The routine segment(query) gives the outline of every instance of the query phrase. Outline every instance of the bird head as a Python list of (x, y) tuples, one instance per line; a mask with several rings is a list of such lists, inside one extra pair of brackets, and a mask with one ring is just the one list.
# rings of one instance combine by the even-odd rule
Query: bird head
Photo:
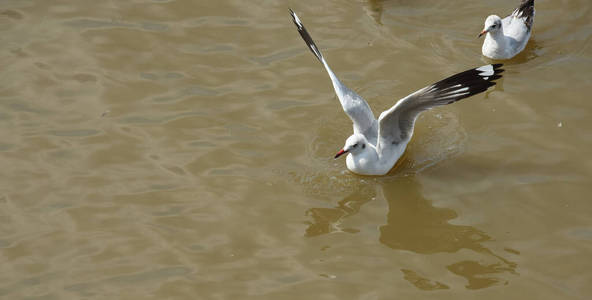
[(350, 153), (353, 155), (355, 155), (362, 152), (366, 150), (368, 146), (368, 142), (367, 140), (363, 135), (359, 134), (354, 134), (348, 138), (345, 143), (344, 147), (336, 154), (334, 158), (336, 159), (342, 155), (346, 153)]
[(484, 29), (481, 32), (478, 37), (480, 37), (485, 34), (488, 33), (494, 34), (500, 31), (502, 26), (502, 21), (500, 17), (496, 15), (491, 15), (486, 18), (484, 25)]

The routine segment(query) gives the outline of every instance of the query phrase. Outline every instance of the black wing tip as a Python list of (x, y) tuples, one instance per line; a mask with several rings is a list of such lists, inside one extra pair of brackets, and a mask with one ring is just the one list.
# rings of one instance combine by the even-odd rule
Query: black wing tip
[(435, 98), (439, 100), (443, 104), (449, 104), (474, 95), (484, 92), (491, 87), (496, 85), (495, 80), (502, 78), (501, 74), (505, 70), (501, 68), (502, 64), (490, 64), (467, 70), (451, 76), (432, 85), (432, 89), (435, 94)]
[(299, 33), (307, 45), (308, 47), (318, 60), (322, 62), (323, 60), (322, 55), (312, 38), (294, 11), (290, 8), (289, 9), (289, 10), (293, 20), (293, 22), (296, 26)]
[(287, 9), (289, 10), (291, 17), (292, 17), (294, 22), (296, 22), (297, 17), (295, 12), (290, 8)]
[[(494, 74), (499, 74), (504, 72), (506, 70), (501, 68), (503, 65), (502, 63), (498, 63), (496, 64), (492, 64), (493, 70), (494, 70)], [(500, 74), (498, 78), (497, 76), (494, 80), (501, 77), (501, 75)]]
[(523, 0), (517, 9), (516, 9), (519, 16), (526, 16), (530, 17), (533, 15), (534, 11), (534, 0)]
[(469, 70), (466, 72), (478, 72), (477, 74), (483, 78), (483, 79), (492, 77), (494, 75), (502, 73), (506, 70), (501, 68), (504, 65), (500, 63), (497, 64), (492, 64), (486, 65)]
[(527, 26), (528, 30), (530, 30), (532, 26), (534, 19), (535, 10), (534, 5), (534, 0), (522, 0), (520, 6), (516, 9), (512, 15), (516, 16), (514, 17), (524, 18), (525, 25)]
[(494, 75), (489, 77), (491, 80), (495, 80), (500, 78), (502, 77), (501, 73), (505, 72), (505, 69), (502, 69), (503, 64), (499, 63), (497, 64), (492, 64), (493, 69), (494, 73)]
[(298, 18), (295, 12), (290, 8), (288, 8), (291, 16), (292, 18), (294, 23), (299, 27), (298, 20), (297, 22)]
[[(476, 91), (477, 94), (484, 91), (491, 87), (496, 85), (496, 80), (502, 78), (501, 72), (502, 73), (506, 70), (501, 68), (504, 64), (498, 63), (496, 64), (492, 64), (473, 69), (475, 71), (480, 72), (476, 74), (480, 78), (482, 83), (484, 84), (482, 88), (478, 88), (475, 90), (482, 90), (480, 91)], [(492, 71), (491, 75), (489, 72), (484, 74), (482, 68), (487, 66), (491, 66), (492, 68), (490, 72)], [(480, 84), (475, 82), (473, 85), (477, 88)]]
[(535, 0), (522, 0), (521, 3), (520, 8), (523, 8), (535, 6), (534, 5)]
[(502, 72), (500, 72), (492, 76), (489, 76), (491, 77), (487, 80), (491, 81), (498, 80), (496, 79), (502, 78), (502, 75), (498, 74)]

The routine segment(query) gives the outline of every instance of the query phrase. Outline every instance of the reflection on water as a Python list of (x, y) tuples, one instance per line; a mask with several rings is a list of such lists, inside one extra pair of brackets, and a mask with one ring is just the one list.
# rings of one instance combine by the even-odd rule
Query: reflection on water
[(449, 287), (441, 282), (435, 281), (425, 278), (421, 276), (417, 273), (411, 270), (407, 269), (400, 269), (404, 275), (404, 279), (408, 281), (418, 288), (422, 290), (427, 290), (425, 291), (434, 290), (445, 289), (449, 289)]
[(480, 300), (505, 299), (584, 299), (592, 293), (592, 258), (591, 192), (592, 106), (589, 100), (592, 37), (590, 27), (592, 1), (540, 1), (532, 39), (522, 54), (506, 63), (504, 77), (488, 97), (486, 93), (454, 105), (424, 113), (416, 123), (415, 136), (397, 168), (386, 178), (364, 178), (347, 173), (344, 161), (331, 158), (351, 132), (351, 122), (341, 110), (326, 73), (304, 45), (289, 16), (287, 4), (297, 11), (343, 82), (366, 98), (376, 114), (391, 107), (399, 98), (443, 77), (482, 63), (478, 33), (487, 14), (513, 8), (517, 1), (434, 1), (382, 0), (293, 2), (199, 1), (7, 1), (0, 4), (0, 223), (0, 299), (394, 299), (474, 299), (477, 288)]
[(314, 221), (307, 227), (305, 235), (311, 237), (338, 231), (354, 233), (359, 231), (357, 229), (347, 228), (342, 228), (340, 223), (344, 219), (352, 215), (357, 214), (362, 206), (373, 198), (367, 198), (369, 188), (366, 186), (353, 192), (338, 203), (337, 207), (333, 208), (312, 208), (307, 211), (307, 213)]
[[(515, 274), (516, 264), (503, 258), (484, 246), (485, 242), (493, 240), (490, 236), (478, 229), (471, 226), (450, 224), (449, 221), (458, 217), (457, 213), (452, 209), (434, 207), (431, 202), (419, 193), (401, 195), (394, 185), (383, 185), (382, 189), (384, 197), (388, 202), (389, 210), (387, 217), (387, 224), (381, 227), (380, 242), (393, 249), (400, 250), (406, 250), (425, 255), (447, 252), (453, 253), (466, 249), (479, 253), (481, 257), (479, 261), (473, 260), (465, 260), (446, 266), (451, 272), (464, 277), (468, 280), (467, 289), (478, 289), (488, 287), (504, 280), (491, 276), (496, 274), (507, 273)], [(413, 185), (418, 185), (414, 180), (406, 180), (406, 184)], [(422, 189), (417, 187), (408, 190), (419, 191)], [(488, 260), (492, 263), (482, 263)]]
[[(503, 274), (510, 274), (517, 275), (517, 264), (502, 257), (486, 247), (484, 243), (494, 240), (491, 236), (473, 226), (452, 224), (449, 222), (458, 216), (454, 209), (434, 207), (430, 201), (421, 195), (421, 185), (412, 177), (401, 177), (391, 181), (383, 181), (376, 184), (366, 184), (343, 199), (333, 208), (312, 208), (308, 210), (308, 215), (312, 218), (312, 222), (306, 229), (306, 236), (311, 237), (338, 231), (353, 233), (359, 232), (354, 228), (347, 228), (342, 225), (345, 219), (360, 212), (364, 204), (375, 198), (379, 201), (385, 200), (388, 204), (387, 223), (380, 227), (380, 242), (392, 249), (410, 251), (418, 254), (429, 255), (444, 253), (457, 253), (462, 250), (468, 250), (478, 255), (478, 259), (465, 259), (448, 264), (446, 267), (450, 272), (463, 277), (469, 282), (465, 285), (467, 289), (481, 289), (500, 283), (508, 283), (508, 279), (502, 278)], [(446, 284), (423, 277), (418, 272), (408, 269), (401, 269), (405, 279), (414, 284), (418, 288), (424, 290), (445, 289), (449, 288)], [(368, 191), (373, 187), (377, 190), (373, 193)]]

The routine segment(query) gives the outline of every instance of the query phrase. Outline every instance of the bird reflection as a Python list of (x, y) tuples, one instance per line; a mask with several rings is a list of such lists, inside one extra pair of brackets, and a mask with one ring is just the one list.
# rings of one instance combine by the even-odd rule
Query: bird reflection
[[(450, 224), (449, 221), (457, 217), (456, 212), (448, 208), (439, 208), (432, 206), (431, 202), (419, 194), (420, 188), (414, 180), (406, 180), (406, 194), (402, 197), (399, 185), (387, 185), (381, 186), (383, 194), (389, 205), (389, 211), (387, 215), (387, 224), (380, 227), (380, 242), (393, 249), (412, 251), (419, 254), (454, 253), (464, 249), (468, 249), (488, 257), (492, 262), (488, 264), (476, 261), (468, 260), (461, 261), (447, 266), (448, 270), (458, 275), (465, 277), (469, 282), (466, 288), (471, 289), (476, 289), (488, 287), (499, 282), (498, 278), (490, 277), (486, 275), (507, 272), (515, 274), (516, 264), (505, 259), (485, 247), (483, 243), (492, 240), (491, 236), (472, 226)], [(416, 193), (407, 193), (414, 190)]]
[(368, 187), (357, 189), (338, 203), (337, 207), (333, 208), (312, 208), (307, 211), (307, 214), (312, 217), (313, 221), (306, 230), (306, 236), (311, 237), (329, 233), (331, 232), (340, 231), (353, 233), (359, 231), (355, 229), (341, 227), (341, 220), (358, 213), (362, 205), (370, 201), (372, 197), (368, 197), (369, 194)]
[[(405, 250), (424, 255), (443, 253), (456, 253), (464, 249), (471, 251), (479, 256), (479, 260), (466, 259), (454, 262), (446, 267), (450, 272), (463, 277), (468, 281), (466, 289), (482, 289), (493, 285), (508, 282), (495, 276), (503, 273), (516, 274), (517, 264), (502, 257), (486, 247), (484, 243), (493, 239), (488, 234), (472, 226), (452, 224), (448, 222), (457, 217), (457, 213), (452, 209), (434, 207), (430, 201), (421, 195), (421, 188), (418, 182), (411, 176), (370, 183), (341, 200), (335, 208), (310, 208), (308, 214), (312, 217), (312, 221), (306, 230), (306, 236), (316, 236), (336, 231), (357, 232), (356, 228), (343, 228), (343, 221), (349, 217), (358, 213), (364, 204), (376, 196), (377, 201), (386, 200), (388, 204), (387, 223), (381, 226), (379, 242), (395, 250)], [(414, 271), (407, 269), (401, 269), (404, 278), (421, 290), (448, 289), (447, 285), (443, 283), (424, 278)], [(374, 187), (375, 192), (369, 192)]]

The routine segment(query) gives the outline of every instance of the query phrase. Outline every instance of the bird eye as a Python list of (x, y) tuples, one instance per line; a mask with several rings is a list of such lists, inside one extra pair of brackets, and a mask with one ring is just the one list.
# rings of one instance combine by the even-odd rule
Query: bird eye
[(355, 148), (358, 146), (358, 143), (357, 143), (352, 146)]
[(365, 149), (365, 144), (362, 144), (362, 148)]

